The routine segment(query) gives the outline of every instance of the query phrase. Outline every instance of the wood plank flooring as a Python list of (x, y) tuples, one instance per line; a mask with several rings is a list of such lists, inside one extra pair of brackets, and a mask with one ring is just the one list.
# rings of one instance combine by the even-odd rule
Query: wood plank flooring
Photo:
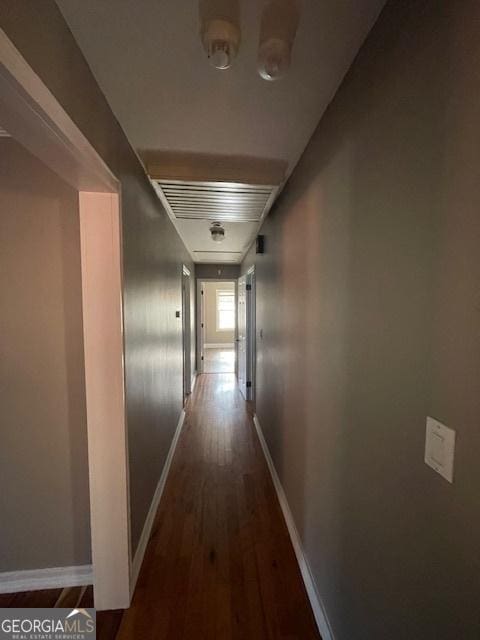
[(206, 348), (204, 351), (203, 373), (233, 373), (235, 370), (235, 348)]
[[(200, 376), (187, 408), (187, 416), (153, 528), (131, 607), (126, 611), (97, 612), (97, 639), (103, 640), (319, 640), (319, 636), (294, 553), (252, 420), (251, 412), (238, 390), (234, 374), (209, 374)], [(0, 607), (93, 606), (92, 587), (38, 591), (0, 596)]]
[(149, 639), (188, 640), (311, 640), (319, 637), (288, 534), (248, 408), (238, 390), (234, 374), (200, 375), (187, 410), (187, 416), (158, 512), (131, 607), (124, 613), (117, 640)]

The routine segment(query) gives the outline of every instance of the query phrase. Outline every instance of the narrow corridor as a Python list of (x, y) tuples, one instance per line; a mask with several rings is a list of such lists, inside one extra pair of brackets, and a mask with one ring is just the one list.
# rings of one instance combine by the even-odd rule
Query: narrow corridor
[(15, 0), (0, 0), (0, 614), (0, 639), (94, 636), (99, 640), (480, 640), (480, 143), (480, 0)]
[(226, 640), (233, 638), (255, 640), (283, 638), (305, 640), (319, 637), (288, 534), (251, 416), (239, 391), (233, 374), (200, 375), (187, 410), (187, 415), (158, 512), (131, 608), (125, 612), (117, 639), (122, 640), (147, 639)]

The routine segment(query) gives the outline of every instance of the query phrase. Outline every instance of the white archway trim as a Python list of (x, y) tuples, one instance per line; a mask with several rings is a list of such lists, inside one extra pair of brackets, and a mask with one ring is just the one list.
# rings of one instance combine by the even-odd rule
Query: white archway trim
[(127, 432), (124, 385), (123, 339), (121, 225), (120, 183), (87, 139), (2, 30), (0, 30), (0, 123), (11, 135), (68, 183), (79, 191), (86, 393), (89, 464), (91, 538), (95, 605), (97, 609), (128, 608), (131, 599), (130, 584), (131, 564)]

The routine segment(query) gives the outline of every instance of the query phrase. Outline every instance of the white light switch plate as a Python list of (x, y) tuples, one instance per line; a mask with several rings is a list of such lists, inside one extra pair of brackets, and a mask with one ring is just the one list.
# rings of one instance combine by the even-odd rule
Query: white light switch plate
[(454, 456), (455, 444), (455, 431), (447, 427), (433, 418), (427, 416), (426, 429), (425, 463), (436, 471), (449, 482), (453, 483)]

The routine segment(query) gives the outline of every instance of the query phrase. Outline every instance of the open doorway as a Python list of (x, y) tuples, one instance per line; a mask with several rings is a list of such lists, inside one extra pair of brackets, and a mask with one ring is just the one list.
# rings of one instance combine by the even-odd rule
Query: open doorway
[[(2, 303), (0, 322), (1, 346), (0, 369), (0, 404), (2, 408), (2, 436), (4, 445), (0, 452), (0, 467), (2, 471), (2, 553), (0, 572), (15, 572), (24, 579), (28, 571), (40, 567), (71, 567), (69, 581), (92, 580), (90, 533), (84, 347), (83, 339), (80, 231), (78, 192), (69, 185), (4, 131), (0, 139), (0, 296)], [(21, 526), (30, 519), (36, 527)], [(50, 473), (54, 461), (55, 473)]]
[[(3, 143), (0, 181), (2, 222), (1, 287), (8, 311), (2, 315), (3, 356), (1, 371), (2, 404), (9, 428), (3, 453), (8, 457), (10, 514), (3, 519), (10, 523), (0, 570), (0, 593), (93, 584), (95, 605), (98, 610), (129, 607), (131, 562), (126, 420), (124, 388), (120, 182), (10, 41), (0, 29), (0, 121)], [(32, 520), (38, 524), (33, 528), (24, 525)]]
[(236, 335), (236, 281), (205, 281), (199, 283), (200, 321), (200, 370), (204, 373), (234, 373), (236, 369), (236, 351), (235, 347)]

